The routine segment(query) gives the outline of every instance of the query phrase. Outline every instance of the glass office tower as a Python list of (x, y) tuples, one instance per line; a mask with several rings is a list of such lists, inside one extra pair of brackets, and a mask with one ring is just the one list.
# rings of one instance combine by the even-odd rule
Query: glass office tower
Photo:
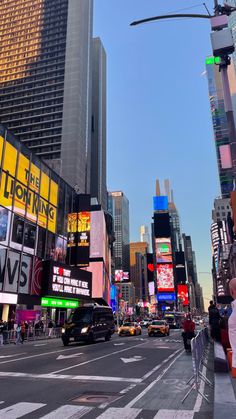
[(80, 192), (86, 192), (90, 183), (90, 164), (89, 157), (90, 153), (91, 113), (90, 93), (91, 77), (90, 65), (92, 34), (92, 18), (93, 0), (0, 0), (0, 12), (1, 16), (0, 29), (0, 121), (37, 155), (45, 160), (73, 186), (76, 184)]

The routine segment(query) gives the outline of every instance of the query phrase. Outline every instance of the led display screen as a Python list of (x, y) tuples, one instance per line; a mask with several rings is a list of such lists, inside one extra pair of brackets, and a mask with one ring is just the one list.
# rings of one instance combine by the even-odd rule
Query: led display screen
[(147, 253), (147, 278), (148, 282), (153, 282), (154, 280), (154, 271), (153, 254), (151, 253)]
[[(23, 153), (18, 153), (17, 149), (6, 140), (5, 146), (5, 150), (2, 168), (3, 168), (0, 190), (0, 201), (3, 206), (9, 209), (13, 209), (15, 213), (24, 216), (33, 223), (36, 223), (42, 227), (55, 233), (56, 227), (58, 192), (58, 185), (42, 170), (30, 161)], [(4, 138), (0, 137), (1, 149)], [(17, 172), (16, 176), (16, 167), (18, 167)]]
[(153, 207), (154, 211), (159, 211), (164, 210), (164, 211), (168, 210), (168, 197), (166, 196), (154, 196), (153, 199)]
[(159, 293), (157, 296), (157, 300), (160, 301), (174, 301), (176, 300), (176, 296), (175, 293)]
[(170, 218), (169, 213), (154, 213), (154, 234), (155, 238), (171, 237)]
[(155, 238), (156, 256), (156, 263), (172, 263), (172, 256), (171, 239), (169, 238), (157, 238), (156, 240)]
[(115, 282), (128, 282), (129, 280), (129, 272), (121, 270), (115, 270)]
[(173, 270), (173, 266), (174, 265), (165, 263), (166, 264), (158, 264), (157, 267), (157, 284), (158, 292), (170, 292), (174, 291), (174, 281)]
[(76, 308), (79, 306), (79, 302), (74, 300), (70, 300), (58, 299), (48, 297), (44, 297), (42, 298), (41, 299), (41, 306), (44, 307), (52, 307), (57, 308), (57, 307), (61, 308), (65, 308), (72, 309)]
[(178, 298), (179, 302), (181, 302), (183, 306), (188, 306), (189, 304), (189, 299), (188, 286), (184, 284), (183, 285), (179, 285), (177, 286), (177, 290)]
[(92, 298), (92, 274), (76, 267), (69, 266), (64, 264), (49, 261), (44, 263), (44, 293), (49, 296), (65, 297), (78, 298)]

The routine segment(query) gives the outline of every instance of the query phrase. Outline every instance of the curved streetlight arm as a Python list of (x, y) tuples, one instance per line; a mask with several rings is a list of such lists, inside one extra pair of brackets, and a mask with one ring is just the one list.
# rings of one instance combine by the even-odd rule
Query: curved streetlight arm
[(141, 20), (135, 21), (130, 24), (130, 26), (135, 26), (140, 24), (158, 20), (166, 19), (181, 18), (196, 18), (209, 19), (213, 17), (215, 17), (214, 16), (202, 14), (174, 14), (170, 15), (163, 15), (147, 18)]

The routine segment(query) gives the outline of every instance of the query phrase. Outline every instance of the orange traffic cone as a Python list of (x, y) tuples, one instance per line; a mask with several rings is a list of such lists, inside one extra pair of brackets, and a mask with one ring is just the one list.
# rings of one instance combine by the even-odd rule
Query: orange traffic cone
[(227, 358), (228, 364), (230, 371), (232, 368), (232, 350), (231, 348), (227, 348)]
[(232, 367), (231, 374), (232, 378), (236, 378), (236, 367)]

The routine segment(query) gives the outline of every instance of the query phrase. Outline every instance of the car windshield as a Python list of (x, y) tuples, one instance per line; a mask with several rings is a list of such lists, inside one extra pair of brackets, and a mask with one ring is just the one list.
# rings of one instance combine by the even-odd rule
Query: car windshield
[(154, 321), (153, 320), (152, 325), (158, 326), (162, 326), (166, 324), (165, 323), (164, 321)]
[(92, 312), (91, 308), (80, 308), (73, 311), (72, 311), (68, 319), (68, 323), (77, 323), (88, 324), (91, 322), (92, 316)]
[(122, 325), (124, 326), (128, 326), (126, 327), (134, 326), (134, 323), (128, 322), (127, 322)]

